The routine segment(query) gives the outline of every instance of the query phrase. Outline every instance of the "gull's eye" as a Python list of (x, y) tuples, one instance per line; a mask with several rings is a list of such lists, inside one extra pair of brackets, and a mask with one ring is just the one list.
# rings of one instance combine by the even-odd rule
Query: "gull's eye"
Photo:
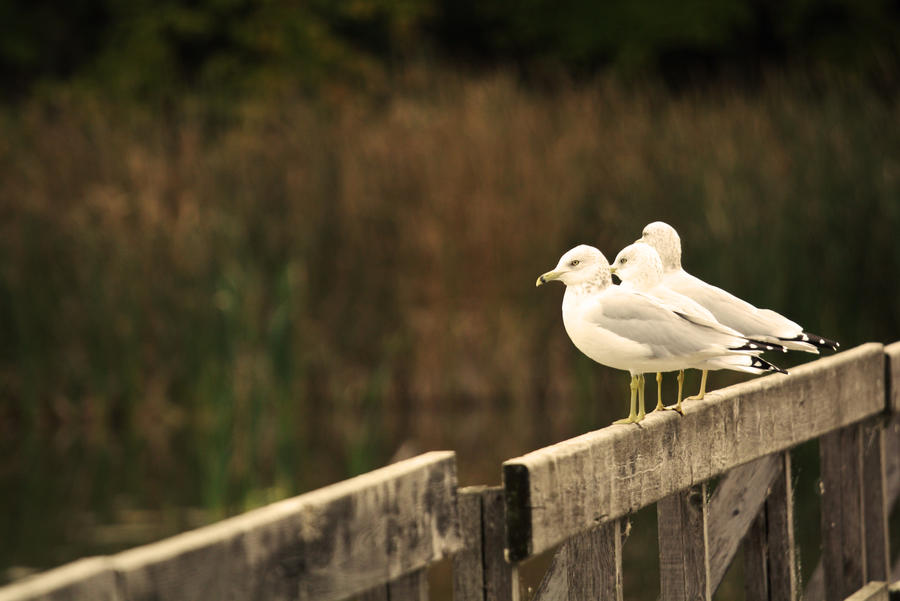
[(624, 257), (619, 260), (620, 264), (624, 264), (627, 263), (627, 258)]
[(569, 265), (572, 267), (578, 266), (577, 265), (581, 262), (577, 259), (573, 259), (575, 260), (570, 261)]

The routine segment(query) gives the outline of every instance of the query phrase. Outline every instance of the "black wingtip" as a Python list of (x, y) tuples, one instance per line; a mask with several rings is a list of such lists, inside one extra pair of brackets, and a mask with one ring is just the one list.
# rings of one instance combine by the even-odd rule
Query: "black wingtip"
[(787, 352), (786, 348), (780, 345), (753, 339), (748, 339), (746, 343), (739, 347), (733, 347), (729, 350), (744, 351), (760, 351)]
[(758, 357), (751, 357), (751, 366), (758, 369), (766, 371), (773, 371), (787, 375), (790, 372), (773, 364), (765, 360)]
[(815, 346), (818, 348), (824, 348), (830, 350), (836, 350), (840, 347), (840, 343), (826, 338), (816, 334), (804, 331), (804, 332), (792, 340), (802, 342), (806, 342)]

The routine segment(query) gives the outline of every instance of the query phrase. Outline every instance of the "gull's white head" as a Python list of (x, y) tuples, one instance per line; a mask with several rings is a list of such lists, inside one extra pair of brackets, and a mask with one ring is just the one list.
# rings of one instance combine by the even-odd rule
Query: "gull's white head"
[(636, 242), (620, 250), (611, 267), (611, 272), (618, 276), (623, 282), (632, 284), (636, 290), (647, 290), (658, 284), (663, 279), (663, 267), (662, 262), (656, 250), (651, 246), (642, 242)]
[(643, 229), (642, 236), (637, 242), (643, 242), (653, 247), (657, 252), (662, 262), (664, 271), (667, 272), (681, 269), (681, 243), (679, 235), (673, 227), (661, 221), (657, 221), (649, 224)]
[(596, 284), (603, 288), (611, 284), (611, 278), (609, 264), (604, 255), (598, 249), (588, 245), (579, 245), (564, 254), (554, 269), (540, 276), (536, 283), (537, 287), (549, 281), (558, 280), (569, 286), (591, 283)]

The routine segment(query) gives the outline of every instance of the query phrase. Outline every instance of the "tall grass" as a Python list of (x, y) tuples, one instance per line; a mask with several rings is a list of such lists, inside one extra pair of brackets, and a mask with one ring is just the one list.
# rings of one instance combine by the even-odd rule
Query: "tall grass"
[[(85, 551), (93, 522), (113, 520), (123, 506), (163, 510), (173, 530), (187, 525), (175, 507), (205, 507), (209, 519), (380, 466), (392, 457), (440, 447), (458, 451), (462, 483), (497, 483), (500, 460), (603, 424), (625, 412), (626, 376), (590, 362), (573, 349), (560, 324), (560, 289), (534, 289), (534, 279), (577, 242), (593, 243), (611, 257), (651, 220), (665, 219), (681, 231), (689, 270), (846, 344), (899, 338), (900, 109), (871, 91), (833, 79), (779, 76), (754, 92), (723, 89), (674, 95), (652, 85), (624, 87), (609, 80), (534, 92), (504, 74), (475, 78), (444, 72), (410, 74), (390, 97), (374, 101), (336, 95), (328, 104), (281, 96), (247, 103), (227, 119), (191, 102), (156, 113), (74, 93), (5, 110), (0, 121), (0, 463), (0, 565), (47, 565)], [(732, 382), (728, 375), (715, 374), (712, 386)]]

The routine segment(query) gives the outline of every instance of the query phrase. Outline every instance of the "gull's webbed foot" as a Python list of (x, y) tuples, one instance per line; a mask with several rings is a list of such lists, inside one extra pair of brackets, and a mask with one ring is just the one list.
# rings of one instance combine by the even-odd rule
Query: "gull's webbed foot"
[(678, 413), (683, 416), (684, 415), (683, 410), (680, 402), (670, 406), (664, 408), (667, 410), (672, 410)]
[(639, 423), (641, 420), (638, 415), (629, 415), (628, 417), (617, 420), (612, 423), (615, 425), (624, 425), (628, 424)]

